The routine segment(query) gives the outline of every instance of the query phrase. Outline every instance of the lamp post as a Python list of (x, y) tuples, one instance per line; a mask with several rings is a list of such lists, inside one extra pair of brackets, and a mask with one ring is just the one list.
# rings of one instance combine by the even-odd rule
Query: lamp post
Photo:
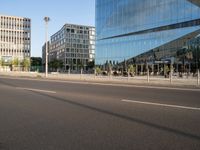
[(45, 55), (46, 59), (45, 64), (45, 77), (49, 76), (48, 75), (48, 23), (50, 20), (50, 18), (48, 17), (44, 17), (45, 24), (46, 34), (45, 33), (46, 39), (45, 37), (46, 41), (46, 45), (45, 43), (46, 47), (46, 50)]

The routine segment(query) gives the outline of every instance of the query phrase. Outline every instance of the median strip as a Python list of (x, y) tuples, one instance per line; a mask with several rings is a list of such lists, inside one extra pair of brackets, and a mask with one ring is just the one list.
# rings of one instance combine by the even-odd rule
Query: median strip
[(54, 91), (45, 90), (37, 89), (27, 88), (17, 87), (16, 89), (24, 90), (31, 91), (39, 92), (46, 93), (56, 94), (56, 92)]
[(200, 111), (200, 108), (196, 107), (192, 107), (184, 106), (177, 105), (163, 104), (159, 103), (145, 102), (140, 101), (128, 100), (124, 99), (120, 101), (130, 103), (142, 104), (147, 105), (159, 106), (166, 107), (177, 108), (181, 109), (194, 110)]

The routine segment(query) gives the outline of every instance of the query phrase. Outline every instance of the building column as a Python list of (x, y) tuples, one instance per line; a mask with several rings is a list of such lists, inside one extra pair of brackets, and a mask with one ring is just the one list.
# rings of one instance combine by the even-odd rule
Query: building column
[(159, 64), (157, 64), (157, 75), (161, 73), (160, 72)]
[(191, 63), (189, 63), (189, 74), (191, 71)]
[(178, 74), (179, 68), (179, 64), (177, 62), (176, 67), (176, 71)]
[(144, 66), (145, 65), (141, 64), (141, 74), (143, 74), (144, 70)]
[(138, 65), (136, 63), (136, 70), (135, 74), (138, 75)]
[(152, 70), (154, 76), (154, 64), (152, 64)]

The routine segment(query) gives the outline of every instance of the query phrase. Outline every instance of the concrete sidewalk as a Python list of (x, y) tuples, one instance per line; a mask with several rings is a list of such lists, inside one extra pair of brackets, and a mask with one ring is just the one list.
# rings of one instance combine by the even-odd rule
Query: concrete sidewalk
[(20, 77), (37, 78), (44, 79), (63, 80), (82, 81), (92, 82), (105, 83), (128, 84), (126, 85), (131, 84), (150, 85), (173, 86), (199, 88), (197, 77), (187, 78), (181, 78), (173, 77), (170, 82), (170, 80), (169, 78), (165, 78), (161, 76), (150, 76), (149, 79), (145, 76), (125, 77), (104, 76), (96, 76), (93, 74), (66, 74), (54, 73), (48, 74), (48, 76), (46, 79), (44, 73), (30, 72), (0, 72), (0, 75), (3, 76)]

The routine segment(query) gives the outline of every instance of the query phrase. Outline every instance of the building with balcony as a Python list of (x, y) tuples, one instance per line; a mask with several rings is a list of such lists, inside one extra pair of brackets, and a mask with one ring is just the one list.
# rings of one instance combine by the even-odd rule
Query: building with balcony
[(0, 15), (0, 59), (2, 64), (9, 66), (14, 59), (16, 59), (19, 63), (21, 62), (25, 59), (30, 59), (31, 51), (31, 19), (22, 17), (18, 17), (10, 16)]
[(130, 64), (136, 65), (136, 73), (138, 70), (143, 71), (148, 66), (154, 72), (159, 72), (163, 69), (164, 65), (172, 64), (174, 71), (180, 72), (181, 71), (194, 71), (198, 69), (200, 65), (199, 47), (200, 45), (199, 41), (200, 27), (200, 4), (199, 0), (96, 0), (96, 60), (95, 58), (96, 65), (104, 66), (108, 64), (116, 68), (123, 68), (123, 70)]
[(65, 24), (58, 32), (51, 36), (49, 50), (49, 62), (53, 61), (54, 60), (60, 60), (63, 62), (63, 66), (65, 66), (61, 69), (64, 71), (68, 71), (69, 69), (73, 71), (80, 71), (81, 69), (86, 70), (88, 70), (89, 65), (88, 64), (94, 61), (95, 49), (95, 28), (90, 26), (79, 25), (71, 24)]

